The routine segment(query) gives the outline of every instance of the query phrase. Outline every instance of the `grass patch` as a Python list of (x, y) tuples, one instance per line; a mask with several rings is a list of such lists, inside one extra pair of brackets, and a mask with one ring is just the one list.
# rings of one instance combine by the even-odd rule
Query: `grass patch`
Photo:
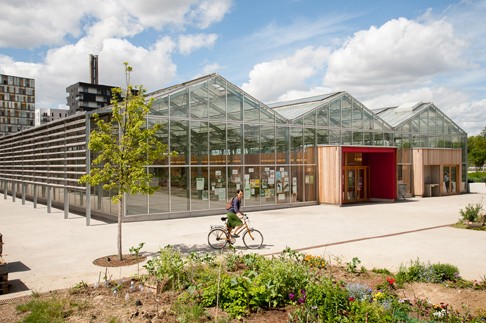
[(18, 305), (16, 308), (17, 311), (21, 313), (29, 313), (21, 322), (51, 323), (64, 322), (64, 319), (70, 315), (64, 309), (64, 305), (62, 301), (58, 299), (52, 298), (53, 299), (45, 300), (35, 299), (25, 304)]

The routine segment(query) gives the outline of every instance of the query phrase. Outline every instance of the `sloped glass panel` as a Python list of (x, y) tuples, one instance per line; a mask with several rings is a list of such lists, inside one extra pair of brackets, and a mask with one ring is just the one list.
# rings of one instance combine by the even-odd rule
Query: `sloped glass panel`
[(444, 128), (443, 130), (444, 124), (444, 118), (442, 114), (438, 113), (436, 113), (436, 128), (437, 134), (443, 134), (444, 132)]
[(221, 123), (212, 122), (208, 124), (209, 136), (209, 143), (210, 165), (222, 165), (226, 164), (226, 153), (225, 155), (226, 147), (226, 123)]
[(410, 131), (410, 122), (406, 122), (404, 123), (403, 123), (401, 131), (405, 133), (409, 133)]
[(227, 91), (225, 82), (218, 78), (209, 80), (208, 86), (208, 103), (209, 119), (215, 119), (226, 120), (226, 97)]
[(253, 165), (256, 164), (260, 164), (260, 126), (256, 125), (244, 124), (244, 144), (245, 164)]
[(363, 110), (363, 129), (366, 130), (373, 130), (373, 115), (369, 112), (365, 110)]
[(290, 154), (291, 152), (290, 161), (292, 163), (302, 163), (303, 151), (303, 128), (299, 127), (292, 127), (291, 129), (290, 127), (290, 132), (291, 140), (290, 138), (291, 146), (290, 150), (291, 148)]
[(419, 128), (421, 133), (426, 133), (428, 130), (428, 111), (425, 111), (420, 114), (420, 124)]
[(170, 95), (170, 115), (174, 117), (187, 117), (188, 115), (188, 93), (187, 89), (184, 89), (180, 91)]
[(316, 124), (316, 111), (312, 111), (312, 112), (305, 116), (304, 117), (304, 125), (311, 126), (315, 126)]
[(209, 181), (209, 172), (207, 166), (199, 166), (190, 168), (191, 172), (191, 210), (204, 210), (209, 209), (209, 190), (210, 186)]
[(336, 99), (330, 103), (329, 118), (331, 128), (332, 127), (341, 127), (341, 101), (340, 99)]
[(342, 145), (351, 145), (352, 143), (352, 131), (342, 131)]
[(190, 209), (190, 197), (189, 193), (190, 183), (190, 178), (189, 167), (170, 167), (170, 189), (171, 195), (170, 193), (171, 212), (186, 211)]
[(191, 164), (195, 165), (199, 165), (206, 164), (207, 166), (209, 156), (208, 151), (208, 122), (191, 121), (190, 125), (191, 137)]
[(277, 164), (285, 164), (289, 163), (288, 156), (289, 158), (289, 154), (287, 153), (290, 148), (289, 137), (289, 128), (287, 127), (276, 127), (275, 130), (276, 148), (277, 160)]
[(330, 143), (329, 138), (329, 130), (325, 129), (317, 129), (316, 131), (316, 135), (317, 145), (326, 145)]
[[(256, 205), (260, 205), (261, 189), (261, 182), (260, 167), (258, 166), (252, 165), (245, 168), (244, 174), (249, 177), (249, 182), (244, 182), (245, 188), (250, 190), (247, 190), (247, 194), (244, 199), (245, 203), (245, 206)], [(249, 184), (249, 187), (246, 185)]]
[(193, 86), (189, 89), (190, 93), (190, 109), (191, 117), (196, 118), (208, 118), (208, 99), (207, 82), (204, 83)]
[(242, 125), (238, 124), (227, 124), (227, 160), (229, 165), (236, 164), (241, 164), (242, 160), (242, 154), (243, 148), (242, 146), (243, 142), (242, 129)]
[(432, 148), (437, 148), (438, 146), (438, 138), (435, 136), (429, 136), (428, 141), (429, 147)]
[(315, 147), (316, 143), (316, 130), (313, 128), (304, 128), (304, 147)]
[(278, 114), (276, 112), (275, 114), (275, 123), (278, 124), (287, 124), (287, 119), (286, 119)]
[(261, 160), (262, 164), (275, 164), (275, 127), (271, 126), (261, 126)]
[(190, 145), (189, 125), (188, 121), (180, 121), (172, 120), (170, 123), (170, 151), (177, 152), (177, 156), (171, 158), (171, 165), (182, 165), (189, 164), (189, 143)]
[(272, 123), (272, 125), (275, 121), (275, 113), (272, 111), (270, 111), (263, 107), (261, 107), (260, 114), (260, 121), (264, 123)]
[(435, 134), (437, 126), (436, 127), (437, 121), (437, 114), (434, 108), (429, 108), (429, 116), (428, 133), (431, 134)]
[(383, 130), (383, 125), (382, 121), (377, 118), (378, 117), (373, 117), (374, 121), (373, 120), (374, 124), (374, 130)]
[(329, 144), (334, 145), (340, 145), (341, 143), (341, 131), (339, 130), (330, 130), (329, 133)]
[[(169, 140), (169, 123), (167, 119), (163, 118), (159, 118), (149, 117), (148, 120), (148, 127), (152, 127), (156, 124), (157, 124), (161, 125), (155, 136), (157, 137), (158, 141), (164, 143), (162, 144), (168, 145)], [(166, 165), (170, 162), (168, 156), (167, 158), (154, 162), (154, 165)], [(167, 145), (167, 151), (169, 148)]]
[(394, 133), (388, 132), (384, 132), (384, 146), (392, 146), (394, 142)]
[(442, 139), (444, 142), (444, 147), (447, 148), (452, 148), (452, 136), (450, 135), (444, 135), (443, 134)]
[(462, 148), (462, 144), (461, 137), (456, 135), (454, 135), (453, 134), (452, 139), (453, 148)]
[(170, 197), (169, 192), (169, 167), (151, 167), (147, 169), (152, 175), (153, 184), (157, 184), (159, 188), (151, 195), (149, 197), (149, 213), (160, 213), (169, 212), (169, 201)]
[(348, 128), (352, 126), (352, 106), (350, 97), (344, 96), (341, 101), (341, 116), (342, 120), (341, 120), (343, 129), (344, 128)]
[(303, 123), (303, 117), (297, 117), (299, 118), (294, 118), (296, 119), (292, 120), (292, 124), (298, 125), (302, 125)]
[(361, 131), (353, 131), (353, 137), (352, 141), (353, 145), (363, 145), (363, 132)]
[(245, 96), (244, 99), (244, 106), (243, 104), (244, 112), (244, 121), (247, 122), (259, 122), (260, 117), (259, 114), (259, 110), (260, 111), (258, 103), (257, 103), (250, 98)]
[(383, 146), (384, 138), (383, 133), (381, 132), (375, 132), (373, 137), (374, 143), (374, 145), (381, 146)]
[(150, 114), (154, 115), (167, 116), (169, 113), (169, 96), (164, 96), (166, 97), (159, 98), (153, 101), (153, 103), (150, 110)]
[(230, 85), (228, 85), (227, 104), (227, 116), (228, 120), (242, 120), (243, 108), (242, 110), (243, 104), (243, 97), (242, 95), (237, 89)]
[(210, 167), (210, 175), (209, 179), (211, 184), (211, 189), (210, 187), (209, 195), (210, 205), (211, 209), (224, 209), (226, 202), (226, 193), (227, 179), (226, 175), (227, 171), (225, 166), (217, 166), (215, 167)]
[(419, 132), (419, 129), (420, 121), (418, 117), (411, 119), (410, 122), (412, 132), (417, 133)]
[[(127, 194), (125, 199), (126, 203), (126, 215), (147, 214), (148, 212), (148, 195), (140, 194)], [(56, 197), (56, 195), (53, 196)]]
[(329, 105), (327, 102), (325, 105), (317, 110), (317, 117), (316, 115), (317, 121), (317, 126), (328, 126), (329, 124)]
[[(352, 115), (352, 120), (353, 118), (352, 125), (353, 129), (363, 129), (363, 107), (355, 100), (353, 100)], [(364, 128), (367, 129), (369, 128)]]

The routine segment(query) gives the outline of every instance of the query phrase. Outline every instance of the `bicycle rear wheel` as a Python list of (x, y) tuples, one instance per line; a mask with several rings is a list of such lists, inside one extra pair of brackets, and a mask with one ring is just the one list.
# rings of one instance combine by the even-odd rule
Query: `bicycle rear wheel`
[(227, 234), (225, 230), (218, 228), (211, 230), (208, 235), (208, 242), (211, 247), (215, 249), (221, 249), (225, 247), (228, 242), (227, 238)]
[(247, 231), (246, 231), (243, 236), (242, 238), (243, 242), (248, 249), (257, 249), (261, 247), (263, 243), (263, 236), (260, 231), (259, 231), (255, 229), (251, 229)]

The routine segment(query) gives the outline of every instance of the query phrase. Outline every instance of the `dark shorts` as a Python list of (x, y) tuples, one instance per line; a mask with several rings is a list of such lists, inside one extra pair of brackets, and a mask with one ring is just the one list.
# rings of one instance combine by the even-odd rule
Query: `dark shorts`
[(232, 228), (234, 228), (244, 223), (242, 221), (235, 213), (229, 212), (228, 214), (227, 212), (228, 222), (228, 226)]

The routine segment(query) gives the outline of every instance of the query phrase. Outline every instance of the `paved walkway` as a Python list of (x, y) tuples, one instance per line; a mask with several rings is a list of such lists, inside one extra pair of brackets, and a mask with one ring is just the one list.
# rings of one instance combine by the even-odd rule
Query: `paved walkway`
[[(415, 198), (393, 203), (374, 203), (341, 207), (324, 205), (255, 212), (249, 214), (252, 224), (265, 235), (264, 247), (257, 252), (268, 255), (277, 254), (287, 247), (316, 255), (320, 255), (333, 262), (349, 262), (354, 257), (358, 257), (366, 268), (387, 268), (396, 272), (400, 265), (418, 259), (423, 262), (455, 264), (459, 268), (462, 276), (467, 279), (480, 279), (486, 275), (486, 232), (456, 229), (447, 226), (459, 220), (459, 210), (469, 203), (486, 203), (486, 193), (445, 197)], [(3, 257), (8, 262), (11, 291), (8, 295), (0, 295), (0, 299), (30, 294), (31, 290), (40, 292), (73, 286), (81, 280), (92, 284), (104, 275), (105, 269), (92, 264), (93, 259), (116, 253), (117, 225), (92, 220), (91, 226), (86, 226), (85, 218), (71, 213), (68, 219), (64, 219), (64, 211), (52, 208), (52, 213), (47, 213), (47, 207), (39, 204), (37, 209), (28, 201), (24, 206), (19, 198), (14, 202), (0, 198), (0, 231), (3, 235)], [(123, 224), (123, 249), (126, 254), (129, 248), (145, 242), (142, 252), (152, 254), (168, 244), (178, 247), (185, 251), (211, 251), (207, 244), (207, 235), (210, 224), (220, 224), (220, 215), (194, 218), (130, 223)], [(108, 274), (115, 278), (125, 277), (137, 273), (137, 265), (119, 268), (108, 268)], [(238, 251), (247, 252), (240, 239), (236, 244)]]

